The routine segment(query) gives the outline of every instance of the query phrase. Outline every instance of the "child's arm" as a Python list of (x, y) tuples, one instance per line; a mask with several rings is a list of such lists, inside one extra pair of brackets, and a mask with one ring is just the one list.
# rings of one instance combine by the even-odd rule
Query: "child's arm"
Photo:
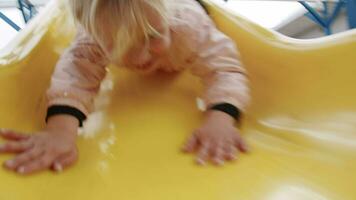
[(235, 128), (235, 122), (245, 110), (249, 100), (249, 91), (247, 74), (240, 62), (239, 54), (233, 41), (224, 34), (218, 30), (210, 19), (202, 13), (194, 12), (190, 15), (201, 15), (198, 17), (190, 16), (190, 19), (200, 19), (198, 20), (190, 20), (190, 25), (185, 33), (189, 36), (189, 41), (196, 59), (191, 61), (191, 68), (193, 73), (202, 79), (205, 90), (203, 98), (207, 111), (205, 113), (205, 119), (203, 123), (194, 133), (183, 149), (188, 152), (197, 152), (197, 159), (198, 163), (203, 164), (208, 160), (212, 161), (216, 164), (221, 164), (226, 160), (234, 160), (238, 151), (247, 152), (247, 147), (239, 134), (239, 130)]
[(204, 164), (208, 159), (218, 165), (223, 164), (225, 160), (235, 160), (238, 151), (243, 152), (247, 152), (247, 146), (241, 137), (238, 129), (234, 126), (236, 121), (244, 111), (249, 101), (249, 93), (248, 82), (245, 70), (241, 66), (236, 48), (231, 40), (222, 34), (215, 35), (215, 41), (210, 49), (202, 50), (199, 59), (193, 64), (192, 73), (202, 78), (205, 89), (203, 99), (206, 106), (205, 119), (203, 124), (194, 132), (193, 136), (188, 142), (185, 147), (185, 151), (190, 152), (197, 151), (197, 163)]
[[(93, 107), (93, 100), (98, 92), (101, 82), (106, 74), (106, 66), (109, 62), (101, 47), (84, 31), (80, 28), (75, 40), (72, 44), (71, 47), (66, 50), (57, 64), (51, 80), (51, 85), (47, 92), (48, 108), (48, 117), (61, 112), (68, 112), (75, 115), (81, 123), (90, 112), (91, 114)], [(76, 109), (71, 111), (68, 107)], [(72, 113), (76, 110), (79, 113)], [(61, 108), (62, 105), (65, 108)]]
[(5, 167), (22, 174), (27, 174), (46, 169), (52, 168), (58, 171), (73, 164), (77, 159), (76, 137), (78, 127), (86, 117), (92, 110), (93, 98), (97, 94), (101, 82), (105, 75), (105, 67), (108, 62), (101, 48), (85, 33), (80, 30), (70, 48), (67, 49), (60, 59), (55, 69), (52, 79), (51, 85), (47, 92), (48, 104), (47, 123), (46, 128), (37, 134), (30, 135), (22, 134), (12, 131), (6, 130), (0, 131), (1, 136), (10, 141), (0, 147), (0, 153), (17, 153), (18, 155), (5, 163)]

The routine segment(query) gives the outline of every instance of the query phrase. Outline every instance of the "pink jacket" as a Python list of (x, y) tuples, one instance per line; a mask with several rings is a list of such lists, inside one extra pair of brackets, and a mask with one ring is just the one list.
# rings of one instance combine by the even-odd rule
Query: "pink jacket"
[[(174, 16), (180, 20), (176, 20), (172, 21), (170, 27), (172, 43), (168, 54), (155, 59), (157, 64), (155, 65), (157, 69), (168, 71), (177, 71), (185, 69), (190, 69), (193, 74), (201, 78), (205, 88), (203, 100), (207, 107), (219, 103), (229, 103), (244, 111), (249, 101), (249, 89), (247, 83), (246, 71), (242, 67), (237, 49), (233, 41), (228, 37), (217, 29), (213, 22), (198, 3), (192, 0), (180, 0), (179, 3), (191, 5), (175, 10)], [(84, 30), (79, 30), (75, 39), (71, 45), (63, 54), (58, 62), (51, 80), (51, 85), (47, 92), (48, 107), (55, 105), (64, 105), (74, 107), (78, 109), (88, 116), (93, 110), (93, 100), (98, 92), (100, 84), (106, 73), (105, 67), (111, 62), (108, 57), (104, 48), (100, 47)], [(127, 66), (129, 69), (134, 67)]]

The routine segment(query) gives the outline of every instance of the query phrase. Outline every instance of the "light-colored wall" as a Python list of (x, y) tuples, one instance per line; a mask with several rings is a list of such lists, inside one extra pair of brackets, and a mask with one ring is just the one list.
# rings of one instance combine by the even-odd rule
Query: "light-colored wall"
[[(0, 21), (0, 52), (2, 48), (6, 46), (6, 44), (12, 40), (16, 36), (18, 32), (7, 24), (5, 21), (1, 20)], [(24, 22), (22, 15), (20, 13), (19, 9), (15, 8), (5, 8), (0, 10), (2, 12), (19, 26), (22, 28), (25, 25)]]
[[(17, 5), (17, 0), (0, 0), (0, 8), (16, 7)], [(42, 6), (43, 5), (47, 2), (49, 1), (47, 0), (31, 0), (31, 3), (35, 4), (33, 5), (38, 5)]]
[[(282, 27), (280, 27), (277, 31), (285, 35), (295, 38), (301, 39), (305, 39), (316, 38), (325, 36), (324, 32), (322, 28), (307, 17), (306, 16), (302, 16), (288, 24)], [(348, 30), (349, 25), (348, 27), (347, 18), (345, 12), (341, 12), (339, 16), (336, 19), (332, 26), (332, 33), (336, 33)]]

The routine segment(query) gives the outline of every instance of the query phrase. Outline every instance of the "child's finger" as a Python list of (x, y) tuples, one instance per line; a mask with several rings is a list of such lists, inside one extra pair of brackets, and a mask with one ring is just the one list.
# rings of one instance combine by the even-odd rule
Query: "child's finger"
[(247, 145), (243, 139), (238, 135), (235, 137), (235, 145), (241, 152), (246, 153), (250, 150), (249, 149)]
[(190, 153), (194, 152), (195, 149), (198, 143), (198, 139), (196, 135), (194, 133), (188, 140), (184, 146), (183, 149), (184, 152)]
[(232, 144), (228, 144), (225, 149), (225, 159), (230, 161), (235, 160), (237, 159), (238, 151), (236, 147)]
[(198, 151), (196, 162), (200, 165), (205, 165), (207, 160), (208, 160), (210, 152), (210, 150), (211, 146), (209, 142), (205, 141), (207, 142), (203, 142), (199, 150)]
[(28, 149), (32, 147), (32, 143), (28, 141), (19, 141), (15, 142), (8, 142), (0, 145), (0, 153), (20, 153), (27, 150)]
[(67, 168), (74, 164), (77, 160), (78, 158), (78, 154), (75, 152), (73, 152), (68, 155), (64, 156), (61, 158), (54, 162), (53, 169), (58, 172), (64, 171), (62, 170), (66, 168)]
[(230, 144), (226, 146), (225, 151), (225, 159), (231, 161), (236, 160), (238, 156), (239, 151), (238, 150), (234, 145), (235, 144)]
[(216, 165), (220, 166), (224, 164), (224, 151), (222, 147), (222, 146), (221, 142), (219, 145), (217, 145), (213, 152), (212, 162)]
[(43, 150), (38, 148), (33, 148), (28, 151), (21, 154), (15, 157), (14, 159), (6, 161), (5, 164), (6, 167), (13, 170), (17, 169), (18, 167), (35, 159), (39, 157), (43, 152)]
[(54, 160), (52, 155), (48, 154), (44, 154), (36, 159), (29, 162), (17, 168), (17, 173), (25, 175), (37, 172), (43, 170), (48, 169), (51, 165), (53, 161)]
[(4, 138), (4, 139), (11, 140), (15, 140), (15, 141), (28, 139), (31, 136), (23, 134), (10, 130), (6, 129), (0, 129), (0, 136)]

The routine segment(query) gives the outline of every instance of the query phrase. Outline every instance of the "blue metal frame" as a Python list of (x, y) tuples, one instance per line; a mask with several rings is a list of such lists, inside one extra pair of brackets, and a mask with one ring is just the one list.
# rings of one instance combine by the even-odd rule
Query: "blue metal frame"
[(37, 14), (37, 11), (34, 5), (28, 0), (18, 0), (19, 9), (21, 10), (25, 23), (27, 23), (33, 16)]
[[(29, 20), (37, 14), (37, 11), (34, 5), (28, 0), (18, 0), (19, 9), (21, 10), (25, 23), (28, 23)], [(17, 31), (20, 31), (21, 29), (18, 25), (1, 12), (0, 13), (0, 19), (4, 20), (4, 21)]]
[[(333, 9), (332, 13), (329, 12), (329, 5), (327, 1), (328, 0), (323, 0), (323, 10), (321, 14), (320, 14), (313, 8), (307, 3), (305, 3), (309, 0), (299, 0), (298, 2), (306, 8), (309, 12), (305, 15), (313, 21), (318, 24), (323, 28), (326, 35), (328, 35), (332, 34), (331, 26), (334, 23), (342, 8), (346, 8), (349, 27), (351, 29), (356, 28), (356, 0), (339, 0)], [(226, 2), (229, 0), (222, 0)]]
[[(308, 17), (312, 20), (318, 24), (323, 28), (326, 35), (328, 35), (332, 34), (331, 27), (334, 22), (339, 14), (342, 8), (345, 7), (346, 3), (344, 0), (340, 0), (335, 6), (332, 12), (333, 13), (329, 13), (329, 6), (327, 2), (323, 2), (323, 12), (320, 14), (313, 8), (307, 3), (303, 1), (298, 1), (310, 12), (305, 15)], [(350, 0), (348, 1), (352, 1), (354, 0)]]
[(349, 25), (350, 29), (355, 28), (356, 28), (356, 0), (347, 0), (346, 5), (347, 12)]
[(21, 28), (15, 23), (5, 15), (1, 12), (0, 13), (0, 19), (4, 20), (4, 21), (17, 31), (21, 30)]

